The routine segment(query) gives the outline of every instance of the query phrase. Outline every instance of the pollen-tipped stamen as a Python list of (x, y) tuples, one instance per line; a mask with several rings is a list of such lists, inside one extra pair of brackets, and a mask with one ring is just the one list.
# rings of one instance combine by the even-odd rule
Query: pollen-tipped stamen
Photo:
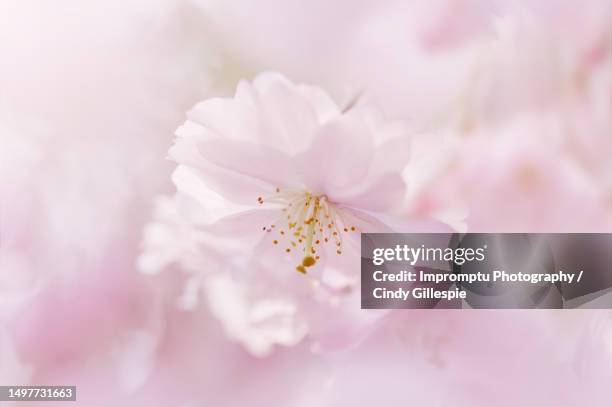
[(332, 241), (335, 245), (337, 254), (342, 254), (342, 234), (357, 230), (354, 226), (349, 226), (334, 206), (324, 195), (318, 196), (303, 190), (276, 188), (276, 194), (268, 197), (257, 197), (258, 204), (272, 204), (281, 206), (281, 215), (279, 220), (273, 224), (262, 229), (270, 233), (279, 224), (278, 232), (280, 236), (271, 242), (277, 246), (283, 238), (287, 237), (289, 246), (285, 249), (286, 253), (292, 252), (291, 248), (296, 248), (304, 254), (300, 264), (296, 265), (296, 270), (301, 273), (306, 273), (308, 268), (316, 265), (320, 257), (315, 246)]

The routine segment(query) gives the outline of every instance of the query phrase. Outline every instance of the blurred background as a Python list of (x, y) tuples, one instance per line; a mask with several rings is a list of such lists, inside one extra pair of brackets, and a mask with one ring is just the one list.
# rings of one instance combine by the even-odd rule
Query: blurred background
[(187, 277), (179, 271), (145, 275), (137, 267), (145, 225), (151, 220), (158, 197), (175, 192), (170, 177), (175, 165), (166, 159), (175, 129), (185, 120), (185, 112), (203, 98), (232, 95), (238, 81), (271, 70), (327, 90), (339, 105), (345, 105), (358, 94), (379, 106), (388, 118), (406, 121), (415, 134), (428, 134), (415, 140), (414, 160), (405, 174), (409, 182), (410, 212), (438, 218), (461, 230), (488, 232), (612, 232), (612, 5), (611, 1), (444, 0), (422, 1), (175, 0), (36, 1), (1, 0), (0, 5), (0, 384), (78, 385), (78, 406), (329, 406), (377, 404), (451, 406), (583, 405), (609, 406), (612, 401), (612, 313), (608, 311), (404, 311), (389, 316), (357, 344), (332, 352), (315, 351), (306, 341), (257, 356), (228, 338), (205, 302), (187, 311), (175, 305)]

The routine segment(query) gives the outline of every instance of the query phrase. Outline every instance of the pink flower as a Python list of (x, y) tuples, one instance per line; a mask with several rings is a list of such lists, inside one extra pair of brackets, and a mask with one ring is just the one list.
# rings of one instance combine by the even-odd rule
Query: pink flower
[(136, 405), (129, 396), (144, 385), (154, 370), (163, 336), (165, 317), (163, 300), (147, 278), (136, 271), (134, 264), (139, 251), (141, 228), (148, 219), (153, 197), (169, 189), (170, 166), (157, 165), (167, 151), (168, 137), (183, 111), (208, 84), (205, 79), (207, 59), (202, 58), (200, 42), (192, 41), (180, 8), (164, 0), (126, 4), (114, 0), (83, 5), (73, 1), (51, 4), (16, 3), (0, 5), (0, 46), (3, 58), (12, 62), (0, 66), (3, 88), (0, 110), (0, 383), (13, 384), (71, 383), (78, 386), (80, 402), (87, 405)]
[(312, 0), (306, 3), (294, 0), (265, 0), (236, 7), (224, 1), (196, 0), (205, 12), (213, 37), (218, 37), (214, 44), (222, 44), (218, 51), (225, 64), (240, 63), (225, 71), (254, 72), (261, 66), (273, 66), (291, 77), (322, 84), (339, 100), (345, 100), (357, 92), (364, 92), (391, 117), (405, 118), (418, 128), (433, 129), (458, 119), (464, 125), (473, 125), (476, 120), (489, 123), (500, 123), (526, 111), (558, 108), (573, 80), (584, 81), (610, 54), (610, 26), (612, 7), (608, 0), (595, 0), (582, 4), (570, 1), (538, 1), (521, 0), (509, 2), (473, 0), (387, 1), (369, 2)]
[(486, 129), (481, 129), (462, 139), (455, 149), (453, 158), (447, 166), (430, 184), (424, 187), (415, 203), (414, 210), (430, 214), (445, 213), (462, 207), (466, 209), (467, 230), (471, 232), (607, 232), (612, 230), (612, 215), (609, 197), (596, 179), (592, 177), (572, 157), (575, 151), (566, 148), (566, 135), (571, 134), (564, 125), (568, 118), (555, 115), (529, 115), (513, 121), (506, 126), (497, 129), (495, 137), (491, 137)]
[[(244, 343), (256, 354), (267, 354), (271, 344), (295, 344), (309, 331), (331, 345), (338, 345), (360, 330), (363, 315), (369, 321), (375, 313), (359, 312), (356, 291), (360, 261), (360, 233), (431, 228), (433, 223), (412, 224), (394, 216), (403, 205), (406, 188), (401, 174), (408, 162), (410, 139), (401, 123), (385, 122), (375, 109), (359, 104), (342, 109), (322, 90), (304, 85), (295, 85), (280, 75), (269, 73), (258, 76), (253, 83), (241, 82), (233, 98), (206, 100), (189, 112), (187, 122), (177, 130), (177, 140), (169, 155), (179, 164), (173, 178), (180, 195), (198, 203), (202, 216), (198, 218), (191, 209), (185, 215), (200, 227), (199, 236), (203, 260), (208, 259), (209, 268), (230, 274), (203, 282), (212, 312), (223, 321), (228, 335)], [(260, 344), (261, 321), (265, 321), (267, 344)], [(155, 248), (153, 233), (145, 238), (145, 248)], [(186, 234), (168, 243), (184, 245)], [(151, 265), (151, 255), (147, 249), (143, 258)], [(339, 317), (333, 327), (330, 312)], [(219, 286), (227, 288), (227, 294), (220, 295)], [(210, 255), (211, 249), (225, 257)], [(353, 297), (351, 306), (343, 309)]]

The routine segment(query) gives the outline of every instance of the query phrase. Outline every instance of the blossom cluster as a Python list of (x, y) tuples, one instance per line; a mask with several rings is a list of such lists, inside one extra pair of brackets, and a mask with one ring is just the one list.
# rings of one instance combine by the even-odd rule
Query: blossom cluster
[(609, 405), (612, 374), (612, 314), (606, 310), (520, 312), (360, 310), (360, 234), (367, 232), (612, 232), (612, 2), (453, 0), (413, 1), (183, 0), (67, 2), (6, 2), (0, 6), (0, 233), (0, 383), (19, 385), (78, 385), (78, 400), (86, 405), (206, 406), (419, 405)]

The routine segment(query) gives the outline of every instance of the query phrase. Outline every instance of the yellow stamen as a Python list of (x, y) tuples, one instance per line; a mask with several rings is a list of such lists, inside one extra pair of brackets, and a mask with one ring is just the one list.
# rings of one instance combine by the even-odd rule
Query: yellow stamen
[[(348, 226), (333, 203), (328, 201), (325, 195), (314, 195), (307, 191), (295, 189), (286, 189), (276, 188), (276, 194), (266, 197), (257, 197), (258, 204), (279, 205), (281, 217), (274, 223), (279, 225), (277, 239), (271, 239), (274, 245), (279, 244), (281, 240), (287, 245), (285, 251), (290, 254), (292, 247), (304, 256), (296, 268), (297, 272), (306, 273), (307, 268), (315, 266), (320, 258), (314, 246), (326, 242), (332, 241), (336, 247), (336, 252), (341, 255), (342, 243), (342, 235), (350, 230), (355, 232), (355, 226)], [(271, 232), (275, 225), (268, 225), (263, 228), (266, 232)]]
[(305, 267), (310, 267), (314, 265), (315, 265), (316, 261), (312, 256), (305, 256), (302, 261), (302, 265)]

